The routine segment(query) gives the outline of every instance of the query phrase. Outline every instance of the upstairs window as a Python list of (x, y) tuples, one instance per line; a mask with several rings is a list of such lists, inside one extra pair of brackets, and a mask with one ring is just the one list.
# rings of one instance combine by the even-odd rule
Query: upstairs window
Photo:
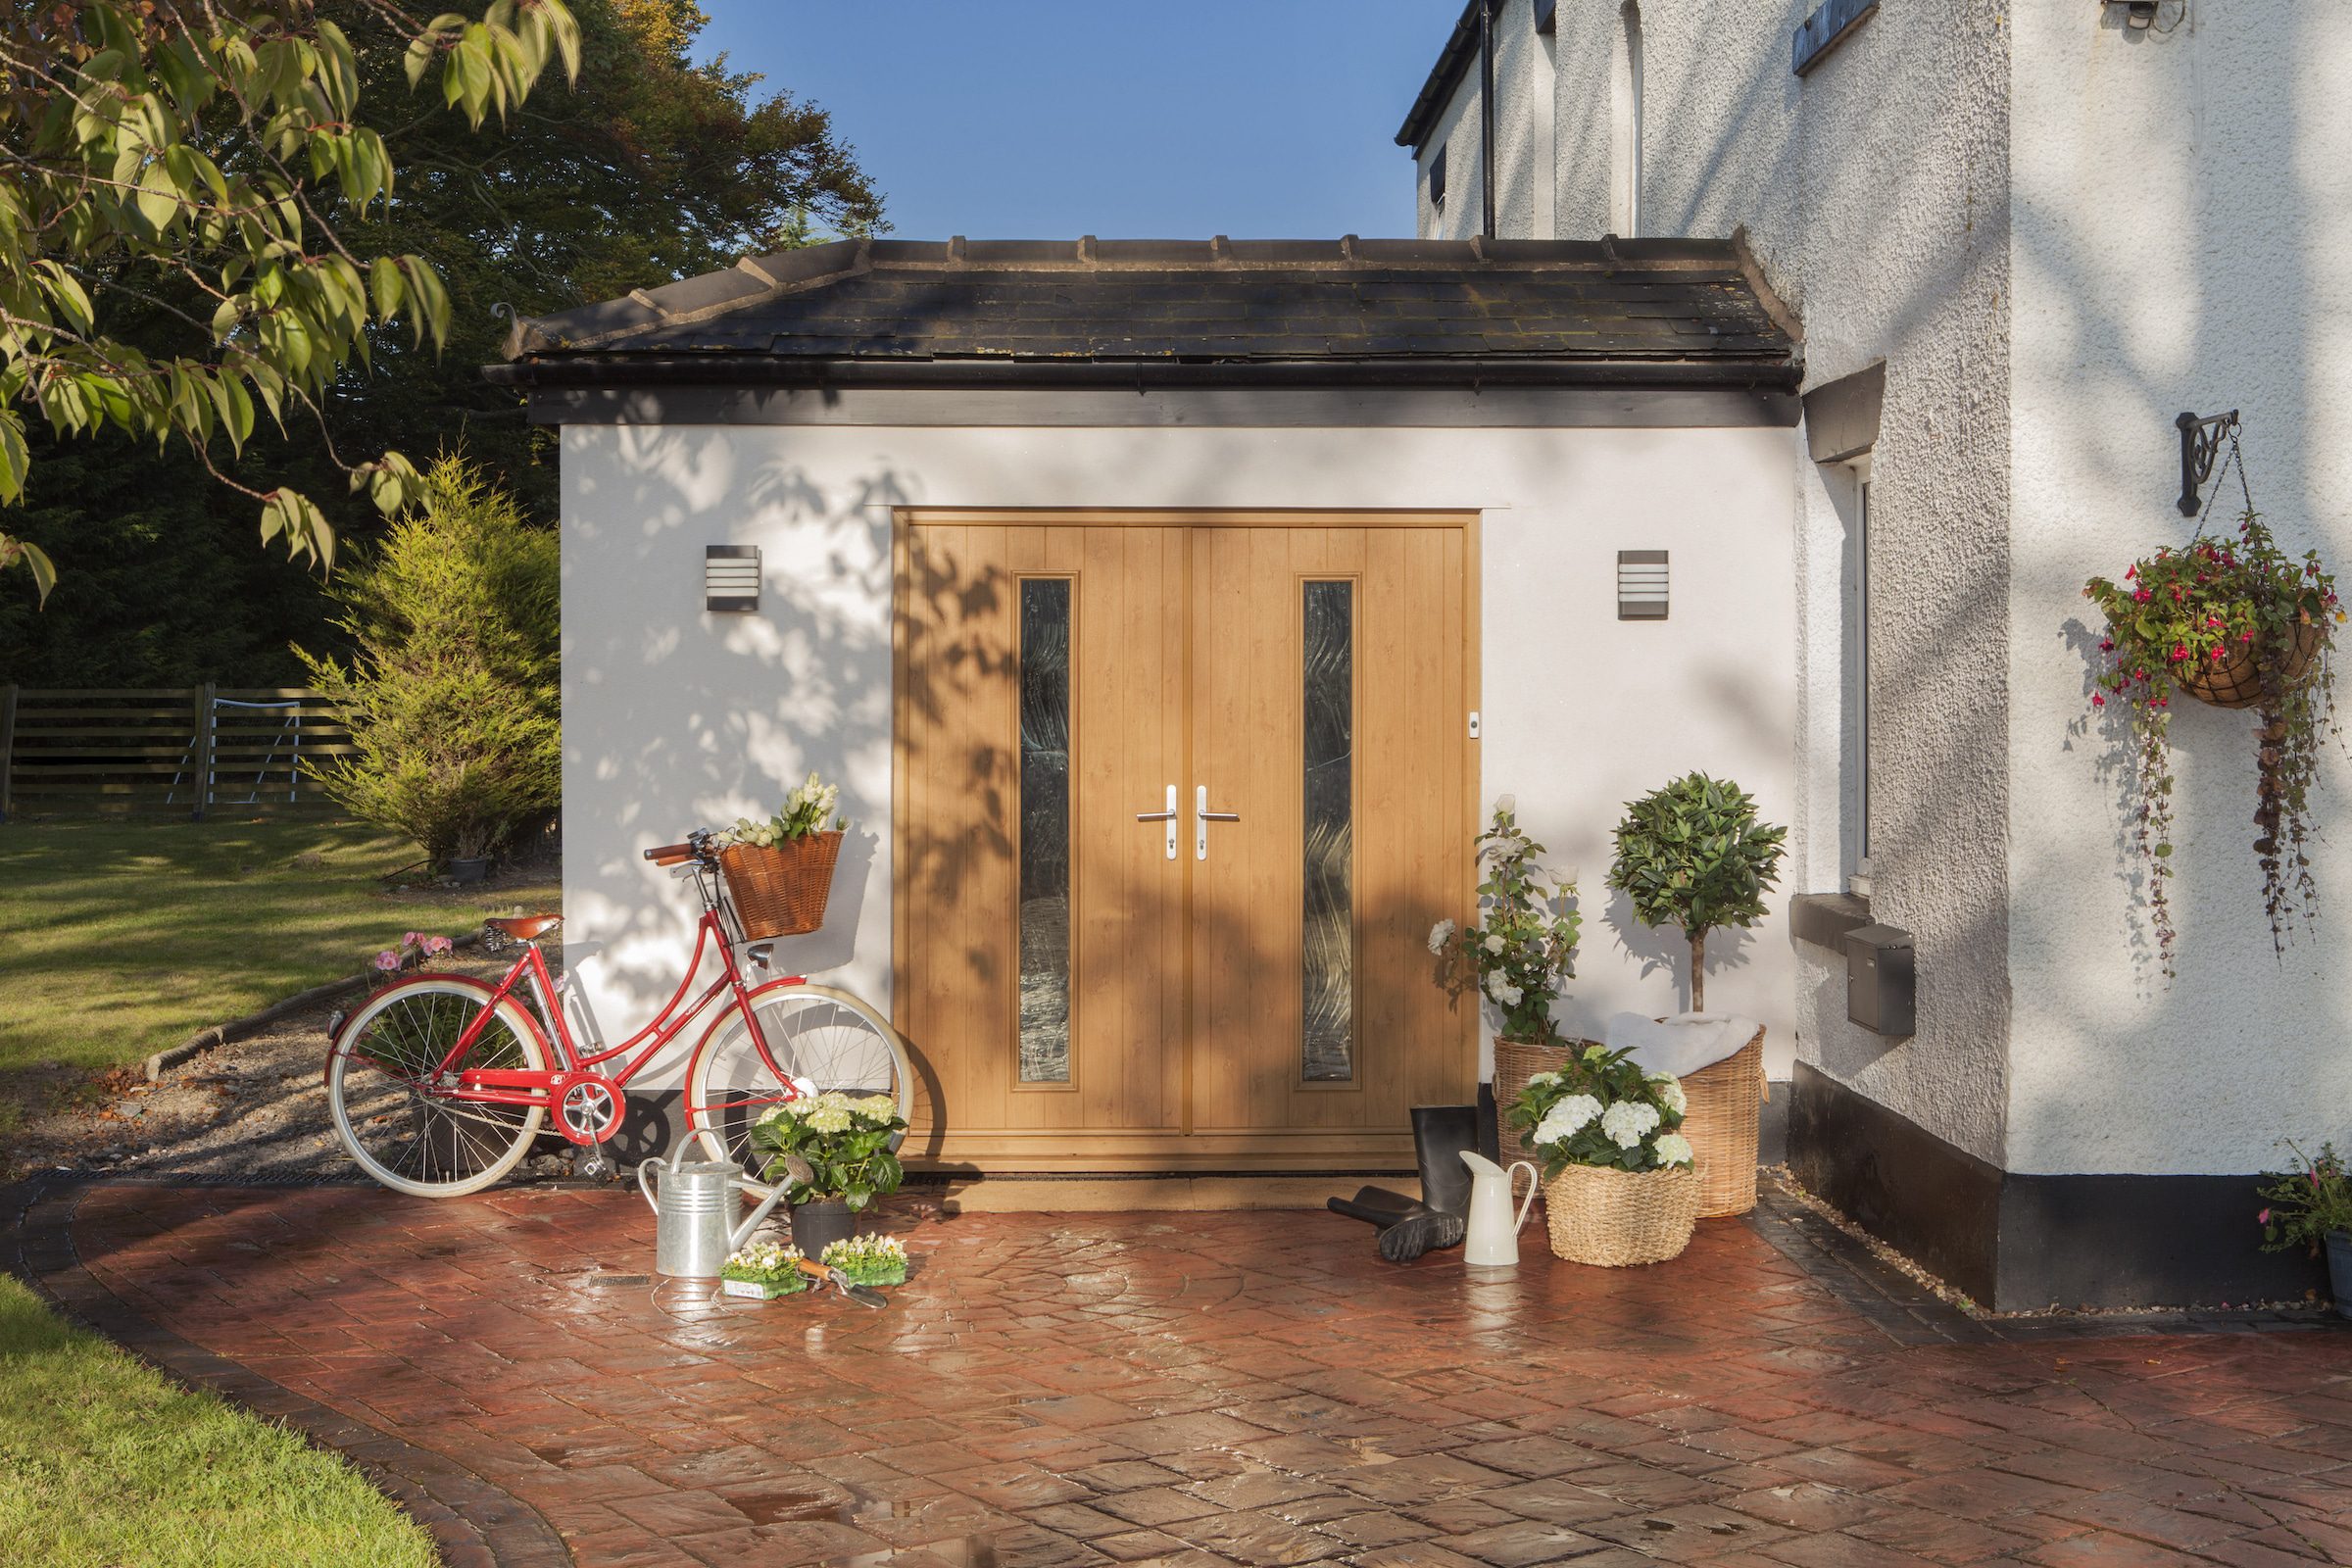
[(1428, 163), (1428, 183), (1430, 204), (1433, 210), (1442, 210), (1446, 201), (1448, 146), (1442, 142), (1430, 156)]

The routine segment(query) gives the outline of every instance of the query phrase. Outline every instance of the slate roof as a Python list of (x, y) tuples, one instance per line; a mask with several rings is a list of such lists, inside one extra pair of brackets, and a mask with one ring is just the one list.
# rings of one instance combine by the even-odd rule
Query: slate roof
[(1797, 345), (1786, 317), (1728, 239), (1575, 242), (1370, 240), (1337, 241), (849, 241), (748, 260), (733, 269), (518, 323), (494, 380), (526, 384), (624, 383), (633, 379), (741, 378), (816, 368), (1026, 367), (1032, 380), (1051, 381), (1057, 367), (1351, 368), (1362, 381), (1414, 366), (1552, 368), (1542, 379), (1571, 380), (1604, 367), (1675, 367), (1741, 385), (1794, 385)]

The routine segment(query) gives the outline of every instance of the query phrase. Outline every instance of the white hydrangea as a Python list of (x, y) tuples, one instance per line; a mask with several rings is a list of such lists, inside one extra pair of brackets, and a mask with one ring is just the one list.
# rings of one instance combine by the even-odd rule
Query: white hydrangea
[(1456, 924), (1451, 919), (1442, 919), (1432, 928), (1428, 941), (1429, 951), (1434, 955), (1442, 955), (1446, 947), (1456, 931)]
[(1510, 983), (1502, 972), (1498, 971), (1489, 976), (1487, 983), (1487, 992), (1495, 1002), (1506, 1008), (1517, 1006), (1523, 999), (1524, 989)]
[(1669, 1109), (1679, 1116), (1687, 1111), (1687, 1097), (1682, 1085), (1674, 1075), (1665, 1073), (1649, 1073), (1647, 1078)]
[(1653, 1146), (1661, 1166), (1673, 1166), (1690, 1164), (1694, 1157), (1691, 1146), (1684, 1136), (1678, 1133), (1669, 1132), (1659, 1135)]
[(1483, 946), (1488, 953), (1498, 956), (1504, 951), (1505, 945), (1503, 937), (1498, 933), (1491, 933), (1484, 938)]
[(1659, 1125), (1661, 1117), (1657, 1108), (1644, 1102), (1627, 1101), (1611, 1104), (1601, 1116), (1602, 1132), (1622, 1149), (1633, 1149), (1641, 1143), (1643, 1137)]
[(1533, 1141), (1539, 1144), (1554, 1144), (1564, 1142), (1582, 1130), (1603, 1113), (1599, 1100), (1588, 1094), (1576, 1094), (1557, 1102), (1538, 1123), (1532, 1134)]
[(1533, 1074), (1525, 1083), (1525, 1088), (1535, 1088), (1547, 1087), (1558, 1082), (1561, 1075), (1554, 1070)]

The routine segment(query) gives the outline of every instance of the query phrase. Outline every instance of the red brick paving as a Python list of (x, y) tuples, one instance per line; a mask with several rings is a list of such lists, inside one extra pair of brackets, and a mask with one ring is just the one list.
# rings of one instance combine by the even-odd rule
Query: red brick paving
[(1451, 1253), (1401, 1270), (1378, 1262), (1364, 1228), (1322, 1213), (990, 1215), (902, 1222), (919, 1272), (880, 1313), (830, 1298), (671, 1311), (648, 1288), (584, 1289), (587, 1273), (648, 1266), (652, 1217), (631, 1194), (518, 1190), (437, 1203), (351, 1188), (250, 1191), (100, 1186), (83, 1195), (72, 1234), (82, 1264), (138, 1315), (302, 1396), (456, 1462), (541, 1511), (582, 1565), (855, 1562), (861, 1568), (1033, 1568), (1100, 1564), (1603, 1565), (1656, 1560), (1823, 1568), (1921, 1563), (2286, 1565), (2352, 1557), (2352, 1335), (2325, 1331), (2081, 1337), (2036, 1343), (1909, 1344), (1747, 1224), (1709, 1223), (1677, 1264), (1637, 1271), (1583, 1270), (1544, 1256), (1536, 1228), (1516, 1275), (1472, 1279)]

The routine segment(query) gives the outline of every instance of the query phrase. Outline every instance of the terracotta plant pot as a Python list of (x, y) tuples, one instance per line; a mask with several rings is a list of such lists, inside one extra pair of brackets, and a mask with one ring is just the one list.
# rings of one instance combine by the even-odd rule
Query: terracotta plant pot
[(794, 1245), (807, 1259), (820, 1259), (824, 1249), (832, 1243), (849, 1238), (856, 1230), (857, 1214), (844, 1200), (816, 1200), (794, 1205), (790, 1211)]

